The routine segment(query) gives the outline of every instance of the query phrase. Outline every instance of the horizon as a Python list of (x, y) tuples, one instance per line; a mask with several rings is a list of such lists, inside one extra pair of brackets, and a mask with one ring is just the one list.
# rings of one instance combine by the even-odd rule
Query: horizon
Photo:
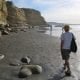
[(15, 4), (14, 5), (20, 8), (30, 8), (35, 9), (41, 12), (41, 14), (45, 19), (47, 22), (56, 22), (61, 23), (76, 24), (80, 24), (80, 9), (79, 11), (80, 7), (79, 3), (80, 5), (80, 0), (62, 0), (64, 1), (60, 0), (55, 0), (57, 1), (51, 0), (5, 0), (7, 1), (11, 1)]

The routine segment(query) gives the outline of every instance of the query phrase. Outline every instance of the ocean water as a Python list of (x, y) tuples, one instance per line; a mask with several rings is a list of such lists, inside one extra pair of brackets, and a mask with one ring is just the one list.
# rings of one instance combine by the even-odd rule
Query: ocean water
[[(53, 36), (60, 37), (62, 33), (63, 32), (62, 27), (54, 27), (54, 24), (52, 27), (52, 32), (49, 27), (49, 31), (48, 29), (45, 34), (47, 34)], [(80, 25), (70, 25), (70, 32), (73, 32), (74, 36), (75, 34), (76, 39), (79, 39), (80, 35), (79, 37), (80, 33)]]
[[(52, 30), (51, 32), (49, 27), (49, 31), (48, 29), (45, 34), (47, 34), (53, 36), (60, 37), (60, 36), (62, 33), (63, 32), (62, 27), (54, 27), (54, 25), (52, 26)], [(80, 25), (70, 25), (70, 31), (71, 33), (72, 31), (75, 36), (79, 36), (80, 30)]]
[[(71, 32), (75, 35), (76, 41), (78, 47), (77, 54), (76, 52), (77, 56), (75, 55), (74, 55), (76, 58), (77, 59), (75, 63), (76, 68), (80, 73), (80, 25), (70, 25), (70, 32)], [(51, 36), (59, 37), (59, 39), (62, 33), (62, 28), (60, 27), (54, 27), (54, 24), (52, 27), (52, 31), (50, 31), (50, 29), (46, 31), (45, 35), (46, 34), (47, 34)]]
[[(79, 53), (80, 51), (80, 25), (70, 25), (70, 32), (73, 32), (74, 36), (75, 34), (76, 40), (78, 47)], [(46, 31), (45, 35), (46, 34), (47, 34), (51, 36), (53, 36), (60, 37), (62, 33), (63, 32), (62, 27), (54, 27), (54, 24), (52, 27), (52, 31), (50, 31), (50, 29)]]

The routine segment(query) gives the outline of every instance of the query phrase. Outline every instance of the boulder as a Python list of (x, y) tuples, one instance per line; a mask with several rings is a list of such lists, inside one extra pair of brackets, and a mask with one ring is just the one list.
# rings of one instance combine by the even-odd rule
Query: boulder
[(8, 35), (10, 33), (8, 31), (4, 30), (3, 32), (2, 30), (2, 35)]
[(40, 74), (42, 71), (42, 67), (38, 65), (24, 65), (23, 68), (27, 68), (31, 70), (33, 74)]
[(29, 64), (31, 61), (31, 59), (27, 56), (22, 58), (21, 57), (21, 62)]
[(24, 78), (32, 75), (32, 71), (28, 68), (24, 67), (25, 68), (21, 67), (19, 74), (18, 73), (19, 78)]
[(37, 74), (43, 73), (42, 72), (42, 67), (38, 65), (34, 65), (36, 66), (32, 69), (32, 73)]
[(12, 29), (11, 28), (7, 28), (7, 31), (11, 32)]

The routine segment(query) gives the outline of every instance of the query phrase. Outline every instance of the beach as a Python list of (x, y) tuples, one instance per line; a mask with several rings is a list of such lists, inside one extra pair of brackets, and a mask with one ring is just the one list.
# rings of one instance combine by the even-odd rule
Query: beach
[[(8, 35), (3, 35), (0, 39), (0, 54), (4, 54), (4, 59), (0, 60), (0, 80), (20, 80), (20, 77), (19, 79), (18, 77), (18, 73), (20, 69), (21, 66), (13, 66), (9, 65), (11, 61), (17, 60), (21, 61), (19, 60), (24, 56), (29, 56), (31, 59), (31, 63), (29, 64), (32, 64), (37, 65), (35, 64), (42, 66), (43, 70), (44, 71), (40, 74), (33, 75), (29, 77), (27, 77), (27, 80), (47, 80), (52, 76), (54, 75), (57, 70), (61, 65), (61, 58), (59, 46), (60, 46), (60, 42), (59, 38), (50, 36), (46, 34), (39, 32), (33, 29), (27, 29), (26, 32), (22, 31), (18, 31), (17, 33), (13, 33), (13, 32)], [(21, 80), (26, 80), (26, 78), (22, 79)]]
[[(62, 71), (63, 63), (61, 56), (60, 49), (60, 37), (48, 35), (43, 33), (46, 31), (39, 29), (41, 30), (33, 28), (32, 29), (20, 30), (19, 30), (16, 32), (10, 32), (9, 35), (4, 35), (0, 37), (0, 54), (3, 54), (4, 56), (4, 58), (0, 60), (0, 80), (27, 80), (25, 79), (30, 80), (79, 80), (80, 78), (79, 73), (80, 67), (79, 63), (80, 63), (78, 51), (77, 54), (71, 53), (70, 64), (71, 69), (72, 73), (72, 76), (74, 77), (64, 77), (64, 75)], [(43, 71), (42, 72), (41, 74), (34, 74), (28, 77), (24, 78), (19, 78), (18, 76), (20, 69), (22, 66), (23, 65), (18, 65), (19, 63), (21, 64), (21, 58), (25, 56), (28, 56), (31, 60), (30, 64), (28, 65), (38, 65), (42, 66)], [(11, 64), (15, 64), (16, 65), (11, 65)]]

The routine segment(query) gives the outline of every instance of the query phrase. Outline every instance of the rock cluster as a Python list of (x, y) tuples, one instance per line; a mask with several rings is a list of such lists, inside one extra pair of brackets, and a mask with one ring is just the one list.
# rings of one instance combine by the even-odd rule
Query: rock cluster
[(33, 74), (40, 74), (42, 71), (42, 67), (38, 65), (26, 65), (22, 66), (20, 70), (19, 75), (20, 78), (24, 78), (32, 75)]
[(20, 71), (19, 69), (18, 77), (21, 78), (25, 78), (32, 75), (33, 74), (38, 74), (42, 73), (42, 67), (40, 65), (36, 65), (30, 64), (31, 60), (29, 57), (25, 56), (26, 57), (22, 57), (20, 62), (20, 60), (15, 60), (17, 59), (12, 60), (9, 64), (11, 66), (21, 66)]
[(33, 74), (40, 74), (42, 71), (42, 67), (38, 65), (30, 65), (31, 58), (30, 60), (30, 58), (26, 56), (27, 57), (24, 57), (20, 60), (24, 63), (27, 63), (23, 65), (22, 65), (20, 69), (19, 74), (18, 73), (19, 78), (24, 78), (32, 75)]

